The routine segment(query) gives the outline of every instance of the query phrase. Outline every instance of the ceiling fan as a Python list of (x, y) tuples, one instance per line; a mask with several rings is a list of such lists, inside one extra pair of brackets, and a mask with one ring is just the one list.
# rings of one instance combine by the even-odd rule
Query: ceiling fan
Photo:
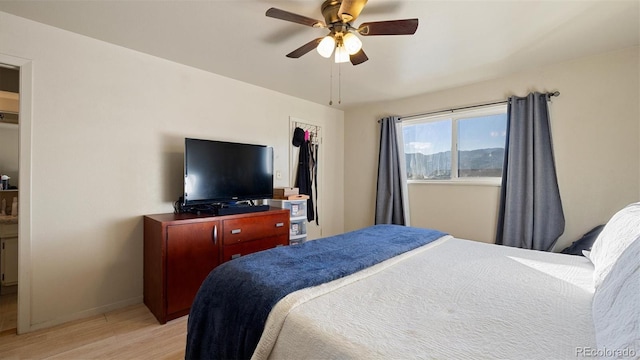
[(299, 58), (315, 48), (322, 57), (329, 58), (335, 50), (335, 63), (349, 62), (355, 65), (361, 64), (369, 59), (362, 49), (362, 42), (354, 33), (356, 32), (363, 36), (386, 35), (411, 35), (416, 32), (418, 25), (418, 18), (411, 19), (369, 22), (364, 23), (357, 27), (352, 26), (352, 22), (358, 17), (368, 0), (325, 0), (321, 7), (321, 11), (325, 22), (272, 7), (266, 11), (266, 16), (296, 23), (316, 28), (327, 28), (330, 32), (327, 36), (314, 39), (286, 55), (290, 58)]

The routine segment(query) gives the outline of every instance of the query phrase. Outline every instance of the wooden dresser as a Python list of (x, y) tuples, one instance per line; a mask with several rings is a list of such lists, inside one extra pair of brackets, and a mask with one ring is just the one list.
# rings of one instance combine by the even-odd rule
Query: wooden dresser
[(161, 324), (189, 313), (192, 302), (202, 282), (213, 268), (224, 262), (240, 256), (275, 247), (289, 245), (289, 211), (272, 208), (268, 211), (234, 215), (218, 216), (187, 214), (160, 214), (144, 216), (144, 302)]

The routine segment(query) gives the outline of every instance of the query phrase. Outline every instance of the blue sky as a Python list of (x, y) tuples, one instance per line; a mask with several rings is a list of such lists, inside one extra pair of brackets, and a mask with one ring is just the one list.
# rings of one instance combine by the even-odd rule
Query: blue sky
[[(504, 148), (506, 133), (506, 114), (500, 114), (466, 119), (458, 119), (458, 149), (461, 151), (488, 148)], [(419, 152), (425, 154), (431, 154), (451, 150), (451, 120), (446, 120), (403, 126), (404, 146), (405, 153), (410, 153)]]

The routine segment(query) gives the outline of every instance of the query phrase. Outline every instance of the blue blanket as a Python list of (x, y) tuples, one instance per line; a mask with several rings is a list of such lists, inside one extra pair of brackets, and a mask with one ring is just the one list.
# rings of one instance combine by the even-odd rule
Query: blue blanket
[(251, 357), (261, 337), (268, 315), (276, 303), (291, 292), (328, 282), (349, 275), (400, 254), (424, 245), (445, 235), (439, 231), (392, 225), (377, 225), (363, 229), (294, 246), (281, 247), (245, 256), (223, 264), (212, 271), (203, 283), (192, 305), (188, 321), (186, 359), (245, 359)]

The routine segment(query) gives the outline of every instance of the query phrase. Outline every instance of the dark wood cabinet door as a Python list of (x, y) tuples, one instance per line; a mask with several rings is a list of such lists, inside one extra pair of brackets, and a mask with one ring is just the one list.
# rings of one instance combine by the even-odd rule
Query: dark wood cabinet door
[(168, 314), (184, 311), (188, 311), (201, 284), (211, 270), (220, 264), (220, 221), (215, 221), (170, 225), (167, 228), (166, 250), (167, 310)]

